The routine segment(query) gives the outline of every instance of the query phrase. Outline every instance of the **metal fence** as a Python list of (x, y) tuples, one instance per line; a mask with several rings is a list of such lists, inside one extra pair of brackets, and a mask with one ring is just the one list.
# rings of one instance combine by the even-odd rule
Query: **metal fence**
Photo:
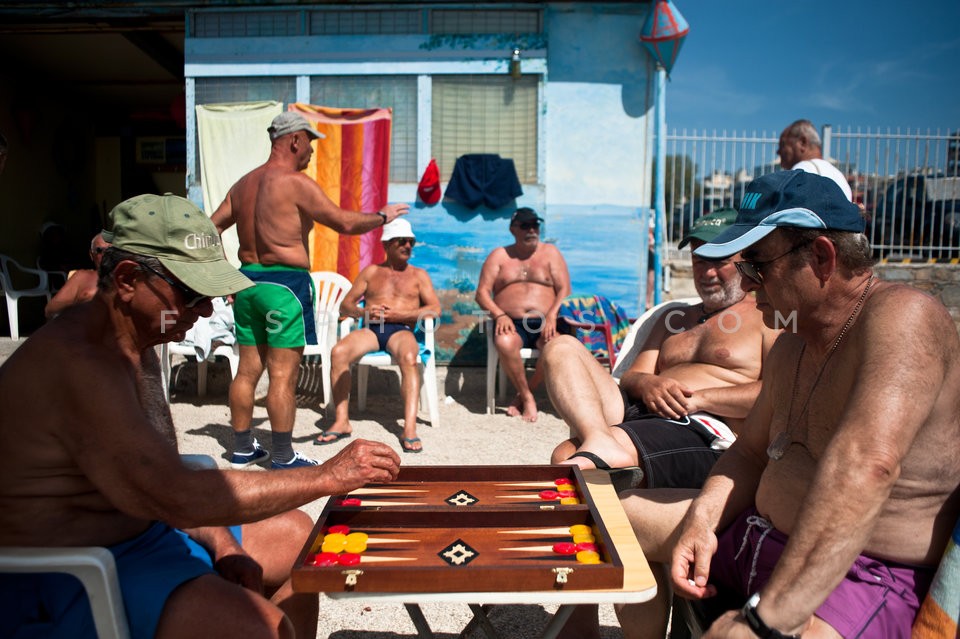
[[(897, 130), (878, 131), (827, 126), (822, 128), (823, 154), (845, 174), (852, 188), (854, 200), (863, 206), (868, 222), (867, 231), (878, 257), (883, 260), (956, 261), (960, 258), (960, 127), (953, 132)], [(673, 248), (699, 216), (723, 207), (737, 207), (748, 182), (755, 177), (780, 168), (777, 153), (779, 132), (743, 133), (674, 131), (667, 138), (665, 194), (668, 244)]]

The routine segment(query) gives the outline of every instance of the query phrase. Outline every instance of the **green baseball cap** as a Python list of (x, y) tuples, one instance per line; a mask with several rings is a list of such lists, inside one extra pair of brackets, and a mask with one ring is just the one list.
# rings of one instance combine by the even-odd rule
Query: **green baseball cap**
[(688, 233), (682, 239), (678, 245), (678, 248), (682, 248), (692, 240), (697, 239), (709, 243), (722, 232), (734, 224), (738, 214), (736, 210), (732, 208), (722, 208), (701, 217), (697, 219)]
[(168, 271), (185, 285), (201, 294), (212, 297), (225, 296), (253, 286), (253, 282), (231, 265), (224, 254), (219, 234), (210, 219), (189, 200), (168, 193), (163, 195), (146, 194), (131, 198), (117, 205), (110, 213), (113, 228), (102, 235), (115, 247), (140, 255), (156, 257)]

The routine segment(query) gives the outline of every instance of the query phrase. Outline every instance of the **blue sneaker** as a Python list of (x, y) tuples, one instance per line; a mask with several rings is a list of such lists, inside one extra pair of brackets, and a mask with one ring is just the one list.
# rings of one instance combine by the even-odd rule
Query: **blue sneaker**
[(265, 461), (270, 457), (270, 453), (261, 447), (256, 439), (254, 439), (253, 446), (253, 451), (246, 453), (234, 452), (230, 462), (231, 467), (235, 469), (242, 469), (254, 464)]
[(288, 462), (283, 463), (275, 460), (271, 462), (271, 469), (284, 469), (305, 467), (318, 466), (319, 462), (306, 457), (299, 452), (295, 452), (293, 458)]

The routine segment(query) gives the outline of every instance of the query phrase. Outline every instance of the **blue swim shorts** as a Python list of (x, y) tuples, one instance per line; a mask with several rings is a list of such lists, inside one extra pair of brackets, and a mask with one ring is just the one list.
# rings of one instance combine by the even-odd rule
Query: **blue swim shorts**
[(374, 332), (377, 338), (380, 351), (386, 351), (387, 343), (392, 335), (398, 332), (406, 330), (413, 332), (413, 328), (401, 323), (371, 323), (367, 324), (367, 328)]
[[(181, 531), (157, 522), (137, 537), (108, 548), (115, 558), (126, 615), (132, 639), (153, 639), (166, 600), (179, 585), (205, 574), (213, 574), (212, 560), (206, 550)], [(60, 573), (20, 574), (0, 574), (0, 633), (6, 639), (97, 639), (90, 607), (82, 583), (71, 575)], [(240, 527), (231, 527), (231, 532), (240, 541)]]

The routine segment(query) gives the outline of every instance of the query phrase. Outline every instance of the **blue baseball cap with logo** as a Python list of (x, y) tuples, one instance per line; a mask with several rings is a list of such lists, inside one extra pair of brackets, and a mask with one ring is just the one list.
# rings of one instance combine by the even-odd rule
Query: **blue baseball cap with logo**
[(709, 259), (724, 258), (739, 252), (758, 242), (779, 227), (826, 229), (863, 233), (865, 229), (865, 221), (858, 206), (847, 199), (844, 193), (833, 180), (800, 170), (790, 170), (767, 174), (752, 181), (746, 188), (735, 223), (708, 243), (695, 250), (696, 255)]

